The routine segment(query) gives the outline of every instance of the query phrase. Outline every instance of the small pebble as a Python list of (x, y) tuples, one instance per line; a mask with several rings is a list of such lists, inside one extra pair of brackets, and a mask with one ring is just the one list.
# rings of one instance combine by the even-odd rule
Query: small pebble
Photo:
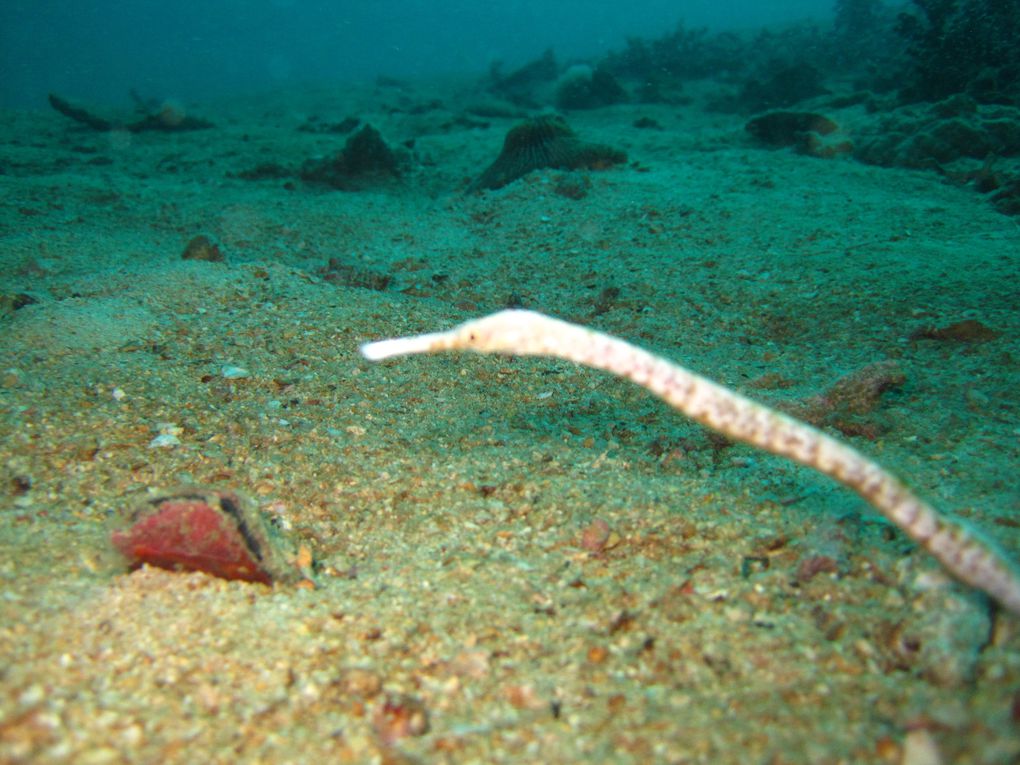
[(227, 365), (222, 368), (221, 373), (225, 379), (235, 379), (246, 378), (250, 375), (249, 371), (239, 366)]
[(391, 745), (406, 737), (424, 735), (429, 729), (428, 711), (421, 700), (409, 695), (398, 695), (396, 696), (387, 696), (382, 704), (376, 708), (372, 718), (373, 730), (384, 745)]
[(166, 422), (156, 423), (154, 429), (158, 435), (149, 443), (148, 448), (171, 448), (180, 445), (179, 434), (183, 432), (183, 428), (175, 423)]
[(164, 433), (157, 436), (150, 441), (148, 448), (152, 449), (157, 448), (170, 448), (178, 446), (181, 443), (178, 437), (172, 433)]
[(605, 520), (600, 518), (592, 521), (581, 533), (580, 545), (582, 549), (594, 554), (600, 553), (604, 551), (610, 538), (611, 532), (609, 525)]
[(40, 684), (33, 684), (23, 691), (18, 698), (18, 703), (24, 707), (32, 707), (41, 703), (46, 697), (46, 689)]
[(939, 749), (934, 739), (928, 730), (922, 728), (918, 728), (907, 733), (903, 744), (901, 765), (940, 765), (944, 762)]

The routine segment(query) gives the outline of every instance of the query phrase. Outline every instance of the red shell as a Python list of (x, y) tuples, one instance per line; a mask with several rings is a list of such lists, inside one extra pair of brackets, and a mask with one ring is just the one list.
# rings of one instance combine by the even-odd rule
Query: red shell
[(273, 580), (261, 564), (235, 519), (223, 507), (221, 502), (214, 505), (205, 497), (169, 497), (153, 505), (150, 512), (137, 519), (126, 529), (113, 532), (111, 539), (113, 544), (135, 567), (145, 564), (171, 570), (189, 570), (202, 571), (225, 579), (240, 580), (269, 584)]

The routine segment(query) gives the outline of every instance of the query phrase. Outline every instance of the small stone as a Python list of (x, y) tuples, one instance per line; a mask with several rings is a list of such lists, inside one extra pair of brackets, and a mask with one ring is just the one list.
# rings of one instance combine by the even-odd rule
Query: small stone
[(157, 436), (150, 441), (148, 448), (152, 449), (161, 448), (172, 448), (180, 445), (180, 440), (175, 434), (169, 433), (164, 433)]
[(604, 551), (610, 538), (611, 531), (607, 522), (600, 518), (592, 521), (581, 533), (580, 545), (582, 549), (594, 554), (600, 553)]
[(15, 368), (9, 368), (0, 373), (0, 386), (8, 389), (19, 388), (25, 385), (26, 378), (25, 374), (22, 370)]
[(18, 698), (18, 703), (24, 707), (31, 707), (40, 704), (46, 697), (46, 692), (45, 687), (38, 683), (30, 686), (21, 693)]
[(382, 744), (391, 745), (404, 738), (411, 736), (421, 736), (429, 730), (428, 714), (423, 702), (415, 697), (406, 694), (396, 696), (388, 695), (380, 706), (376, 709), (372, 719), (373, 727)]
[(104, 765), (121, 761), (120, 753), (115, 749), (111, 747), (98, 747), (79, 753), (77, 761), (83, 765)]
[(183, 432), (183, 428), (174, 423), (164, 422), (155, 424), (154, 429), (158, 435), (150, 441), (148, 448), (152, 449), (157, 448), (172, 448), (180, 445), (179, 435)]
[(222, 368), (221, 373), (225, 379), (238, 379), (250, 377), (249, 371), (241, 367), (232, 365), (227, 365)]
[(936, 743), (929, 730), (918, 728), (907, 733), (904, 741), (901, 761), (902, 765), (941, 765), (944, 761)]

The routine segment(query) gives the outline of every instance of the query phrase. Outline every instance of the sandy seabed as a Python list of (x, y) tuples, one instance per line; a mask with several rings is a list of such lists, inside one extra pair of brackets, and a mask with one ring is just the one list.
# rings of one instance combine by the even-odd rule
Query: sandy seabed
[[(579, 135), (627, 150), (628, 164), (599, 172), (537, 171), (499, 191), (465, 195), (465, 183), (494, 158), (514, 117), (459, 119), (466, 104), (441, 86), (293, 91), (194, 107), (218, 127), (188, 134), (93, 133), (51, 112), (0, 114), (3, 207), (0, 211), (0, 292), (37, 300), (0, 318), (0, 762), (9, 763), (821, 763), (1012, 763), (1020, 756), (1020, 619), (996, 611), (983, 596), (949, 581), (938, 565), (851, 493), (808, 470), (713, 437), (630, 384), (558, 361), (442, 355), (368, 365), (356, 351), (365, 340), (437, 329), (514, 304), (539, 309), (622, 336), (748, 394), (774, 403), (813, 400), (841, 378), (892, 360), (905, 380), (860, 411), (829, 412), (821, 424), (891, 469), (939, 508), (969, 520), (1020, 555), (1019, 227), (976, 194), (933, 175), (756, 147), (738, 117), (687, 107), (632, 105), (566, 115)], [(109, 542), (117, 517), (150, 489), (202, 484), (247, 493), (293, 544), (313, 554), (315, 586), (255, 585), (145, 568), (130, 573)], [(402, 180), (353, 193), (317, 188), (295, 179), (245, 180), (238, 175), (265, 162), (292, 168), (342, 148), (344, 136), (296, 128), (356, 114), (413, 157)], [(226, 262), (183, 261), (180, 254), (196, 234), (216, 242)], [(849, 138), (868, 115), (849, 108), (834, 115)], [(969, 320), (979, 333), (931, 332)], [(640, 116), (658, 121), (657, 130), (633, 127)]]

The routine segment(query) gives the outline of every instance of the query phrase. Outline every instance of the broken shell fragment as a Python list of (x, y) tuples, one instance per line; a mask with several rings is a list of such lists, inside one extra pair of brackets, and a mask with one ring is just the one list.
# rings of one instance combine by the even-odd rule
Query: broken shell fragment
[(405, 694), (387, 695), (382, 704), (376, 708), (372, 718), (373, 728), (381, 743), (387, 746), (392, 745), (407, 737), (424, 735), (429, 729), (429, 718), (427, 709), (422, 701), (416, 697)]
[(303, 577), (294, 562), (294, 555), (285, 541), (267, 524), (258, 510), (248, 499), (237, 493), (204, 488), (186, 488), (149, 497), (129, 512), (127, 525), (111, 534), (112, 544), (127, 558), (133, 569), (145, 564), (171, 570), (201, 571), (225, 579), (265, 583), (298, 581)]

